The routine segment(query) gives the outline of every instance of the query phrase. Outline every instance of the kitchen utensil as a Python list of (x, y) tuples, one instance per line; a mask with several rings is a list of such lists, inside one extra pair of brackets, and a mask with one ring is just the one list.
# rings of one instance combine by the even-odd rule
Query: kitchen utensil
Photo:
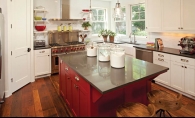
[(111, 48), (111, 56), (110, 60), (111, 62), (111, 66), (115, 68), (123, 68), (125, 65), (125, 49), (122, 48), (117, 45), (115, 47)]
[(101, 43), (103, 44), (99, 44), (98, 47), (98, 57), (99, 61), (110, 61), (110, 45), (109, 45), (105, 43)]
[(35, 16), (34, 19), (37, 20), (42, 20), (42, 17), (38, 16)]
[(35, 26), (35, 29), (38, 31), (44, 31), (46, 27), (47, 26)]

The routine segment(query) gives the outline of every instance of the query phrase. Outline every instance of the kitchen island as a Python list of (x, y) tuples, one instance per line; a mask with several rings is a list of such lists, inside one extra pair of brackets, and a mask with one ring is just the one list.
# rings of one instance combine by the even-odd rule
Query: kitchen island
[(60, 94), (66, 102), (68, 106), (72, 112), (74, 116), (116, 116), (115, 112), (117, 107), (121, 104), (128, 102), (138, 102), (142, 103), (146, 105), (148, 104), (147, 96), (147, 92), (151, 91), (151, 82), (154, 78), (168, 70), (168, 68), (157, 65), (147, 62), (126, 56), (125, 59), (125, 67), (120, 69), (113, 68), (110, 66), (110, 62), (99, 62), (96, 57), (87, 57), (85, 52), (80, 52), (64, 55), (59, 56), (60, 66), (59, 65), (60, 83), (59, 81), (60, 87)]

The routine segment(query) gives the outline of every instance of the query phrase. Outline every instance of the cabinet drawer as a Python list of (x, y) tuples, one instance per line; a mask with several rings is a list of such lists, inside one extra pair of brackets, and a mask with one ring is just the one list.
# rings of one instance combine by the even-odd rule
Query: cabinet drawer
[(195, 63), (195, 59), (185, 57), (173, 55), (171, 55), (171, 59), (172, 61), (181, 63), (191, 65), (193, 65), (194, 67)]
[(75, 80), (75, 83), (79, 85), (81, 87), (87, 91), (89, 91), (90, 87), (90, 84), (80, 76), (74, 72), (73, 71), (74, 75), (73, 73), (73, 78), (72, 78), (74, 82)]
[(156, 59), (160, 58), (170, 60), (171, 56), (172, 55), (164, 53), (156, 52), (154, 50), (153, 55), (155, 60)]
[(39, 54), (37, 55), (42, 54), (51, 54), (51, 49), (42, 49), (40, 50), (35, 50), (35, 55), (36, 55)]

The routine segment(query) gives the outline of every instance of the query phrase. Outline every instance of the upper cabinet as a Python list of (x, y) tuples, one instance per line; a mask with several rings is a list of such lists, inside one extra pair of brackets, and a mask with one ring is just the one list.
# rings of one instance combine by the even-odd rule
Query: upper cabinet
[(195, 5), (195, 0), (146, 0), (146, 28), (148, 32), (179, 32), (194, 33), (195, 31), (195, 10), (193, 7), (194, 3)]
[(147, 10), (146, 15), (146, 30), (149, 32), (157, 32), (161, 31), (161, 24), (162, 20), (161, 16), (162, 10), (161, 3), (162, 5), (161, 0), (146, 0), (146, 12)]
[(181, 22), (180, 24), (181, 20), (181, 0), (162, 0), (162, 10), (163, 8), (162, 17), (162, 26), (163, 30), (167, 31), (180, 30), (181, 28)]
[(187, 31), (195, 31), (195, 11), (194, 7), (195, 3), (195, 0), (181, 0), (181, 6), (182, 4), (181, 13), (181, 19), (182, 17), (181, 22), (182, 30)]

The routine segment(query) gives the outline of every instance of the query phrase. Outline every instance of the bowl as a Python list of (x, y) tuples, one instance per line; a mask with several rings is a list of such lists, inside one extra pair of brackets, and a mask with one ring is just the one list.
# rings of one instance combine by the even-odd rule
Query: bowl
[(42, 20), (48, 20), (46, 18), (42, 18)]
[(44, 31), (46, 27), (47, 26), (35, 26), (35, 29), (38, 31)]
[(42, 17), (36, 16), (33, 18), (36, 20), (42, 20)]

